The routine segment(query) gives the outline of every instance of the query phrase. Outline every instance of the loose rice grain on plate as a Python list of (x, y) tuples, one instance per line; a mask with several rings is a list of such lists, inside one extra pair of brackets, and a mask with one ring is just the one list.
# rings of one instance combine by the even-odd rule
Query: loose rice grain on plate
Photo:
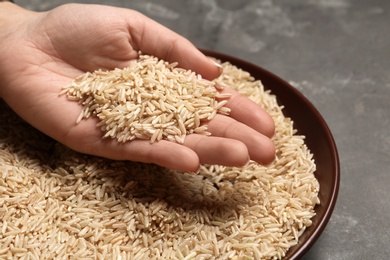
[(178, 172), (147, 164), (109, 160), (77, 153), (68, 149), (33, 129), (17, 117), (5, 104), (1, 102), (0, 125), (0, 258), (28, 258), (39, 259), (50, 258), (139, 259), (281, 259), (290, 247), (296, 244), (300, 236), (311, 223), (311, 219), (315, 214), (314, 208), (319, 202), (318, 194), (319, 184), (314, 175), (316, 166), (311, 153), (305, 145), (304, 137), (296, 134), (292, 120), (283, 115), (281, 106), (277, 104), (275, 96), (264, 90), (260, 81), (256, 81), (246, 72), (228, 63), (223, 63), (224, 73), (216, 82), (233, 88), (259, 103), (272, 115), (276, 125), (276, 134), (273, 139), (277, 150), (277, 157), (272, 166), (265, 167), (253, 162), (241, 168), (202, 164), (200, 173), (196, 175)]

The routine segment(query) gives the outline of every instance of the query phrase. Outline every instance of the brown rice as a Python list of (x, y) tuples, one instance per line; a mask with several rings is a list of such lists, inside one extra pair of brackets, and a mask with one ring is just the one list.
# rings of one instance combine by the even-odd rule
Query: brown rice
[(319, 202), (318, 196), (319, 184), (314, 175), (316, 168), (312, 155), (304, 143), (304, 137), (296, 134), (292, 120), (283, 115), (281, 106), (277, 104), (275, 96), (264, 90), (261, 82), (253, 79), (248, 73), (237, 68), (228, 63), (223, 63), (224, 73), (216, 82), (235, 88), (241, 93), (261, 104), (274, 118), (276, 126), (274, 141), (277, 151), (276, 161), (269, 167), (264, 167), (253, 162), (242, 168), (213, 165), (202, 165), (200, 173), (196, 175), (173, 171), (153, 165), (131, 162), (113, 161), (77, 153), (70, 150), (33, 129), (16, 116), (5, 104), (1, 102), (0, 125), (0, 258), (13, 259), (180, 259), (281, 259), (291, 246), (295, 245), (315, 214), (314, 208)]
[(67, 94), (68, 99), (80, 102), (84, 107), (76, 121), (78, 123), (83, 119), (94, 115), (98, 117), (100, 121), (98, 125), (105, 134), (104, 137), (116, 138), (120, 143), (137, 139), (148, 139), (151, 143), (164, 139), (179, 143), (183, 143), (186, 135), (193, 133), (211, 135), (207, 130), (207, 125), (200, 124), (209, 121), (218, 113), (227, 115), (230, 110), (224, 106), (229, 95), (218, 93), (223, 88), (214, 82), (207, 81), (193, 72), (176, 67), (177, 63), (169, 63), (152, 56), (140, 54), (139, 58), (135, 60), (126, 68), (107, 71), (98, 70), (92, 73), (87, 72), (74, 80), (70, 85), (65, 87), (63, 93)]

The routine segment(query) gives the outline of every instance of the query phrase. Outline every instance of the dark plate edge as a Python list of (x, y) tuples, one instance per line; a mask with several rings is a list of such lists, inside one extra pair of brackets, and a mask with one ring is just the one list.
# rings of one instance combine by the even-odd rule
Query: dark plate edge
[[(288, 87), (288, 91), (292, 92), (306, 103), (324, 128), (326, 138), (330, 147), (328, 148), (332, 151), (332, 155), (333, 170), (335, 174), (333, 184), (333, 188), (330, 195), (330, 201), (326, 206), (326, 210), (323, 217), (317, 225), (317, 227), (311, 235), (303, 244), (299, 243), (291, 248), (287, 253), (285, 259), (289, 259), (296, 260), (302, 258), (307, 253), (323, 232), (334, 210), (337, 200), (340, 183), (340, 162), (337, 147), (333, 136), (327, 123), (317, 109), (303, 94), (280, 77), (265, 69), (259, 66), (230, 55), (221, 53), (215, 51), (204, 49), (200, 49), (205, 55), (219, 59), (222, 61), (228, 61), (240, 68), (240, 64), (245, 64), (245, 67), (251, 67), (270, 77)], [(264, 86), (266, 90), (268, 86)], [(289, 254), (290, 251), (293, 254)]]

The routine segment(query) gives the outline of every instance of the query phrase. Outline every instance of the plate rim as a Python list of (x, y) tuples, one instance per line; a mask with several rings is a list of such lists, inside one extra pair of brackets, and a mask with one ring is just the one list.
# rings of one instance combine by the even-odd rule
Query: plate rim
[[(212, 50), (199, 48), (200, 51), (207, 56), (216, 58), (222, 61), (227, 61), (240, 68), (240, 64), (258, 71), (262, 74), (266, 75), (270, 78), (277, 81), (283, 85), (306, 104), (314, 114), (314, 115), (321, 125), (323, 129), (329, 148), (333, 166), (334, 178), (332, 188), (329, 194), (330, 200), (325, 206), (326, 210), (324, 212), (323, 216), (319, 221), (311, 235), (302, 243), (299, 242), (288, 250), (284, 259), (300, 259), (309, 251), (324, 231), (331, 217), (336, 205), (340, 186), (340, 163), (338, 151), (335, 140), (328, 125), (322, 115), (309, 99), (305, 97), (302, 93), (282, 78), (262, 67), (251, 62), (246, 61), (240, 58), (227, 54)], [(272, 93), (272, 88), (264, 86), (265, 89), (270, 89)], [(254, 78), (261, 80), (253, 75)]]

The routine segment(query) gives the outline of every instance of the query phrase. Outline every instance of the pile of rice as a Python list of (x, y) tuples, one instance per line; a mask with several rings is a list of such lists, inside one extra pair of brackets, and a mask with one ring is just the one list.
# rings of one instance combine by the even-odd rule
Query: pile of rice
[(200, 124), (212, 120), (217, 113), (228, 115), (231, 109), (223, 106), (228, 102), (223, 98), (229, 98), (230, 94), (222, 94), (217, 90), (223, 90), (222, 86), (210, 81), (204, 80), (193, 72), (176, 67), (177, 63), (169, 63), (152, 56), (141, 54), (138, 59), (133, 61), (129, 66), (123, 69), (117, 69), (110, 71), (103, 71), (99, 70), (92, 73), (87, 72), (74, 80), (70, 85), (65, 87), (63, 93), (67, 94), (68, 99), (80, 102), (84, 106), (76, 122), (78, 123), (83, 119), (95, 115), (100, 121), (98, 125), (105, 134), (104, 137), (116, 138), (120, 143), (137, 139), (148, 139), (151, 143), (164, 139), (182, 144), (187, 134), (197, 134), (210, 135), (205, 124)]
[(148, 164), (120, 161), (113, 161), (76, 153), (35, 130), (18, 118), (4, 103), (0, 104), (0, 258), (44, 259), (49, 258), (68, 259), (281, 259), (292, 245), (296, 245), (300, 236), (311, 223), (311, 219), (315, 214), (314, 208), (319, 202), (318, 194), (319, 184), (314, 175), (316, 166), (311, 153), (305, 144), (303, 136), (297, 135), (291, 119), (284, 117), (281, 107), (277, 104), (275, 96), (264, 90), (260, 81), (256, 81), (246, 72), (228, 63), (223, 63), (224, 73), (216, 82), (233, 88), (262, 105), (274, 118), (276, 125), (276, 134), (273, 139), (277, 150), (277, 158), (271, 167), (264, 167), (253, 161), (243, 168), (203, 165), (198, 175), (178, 172)]

